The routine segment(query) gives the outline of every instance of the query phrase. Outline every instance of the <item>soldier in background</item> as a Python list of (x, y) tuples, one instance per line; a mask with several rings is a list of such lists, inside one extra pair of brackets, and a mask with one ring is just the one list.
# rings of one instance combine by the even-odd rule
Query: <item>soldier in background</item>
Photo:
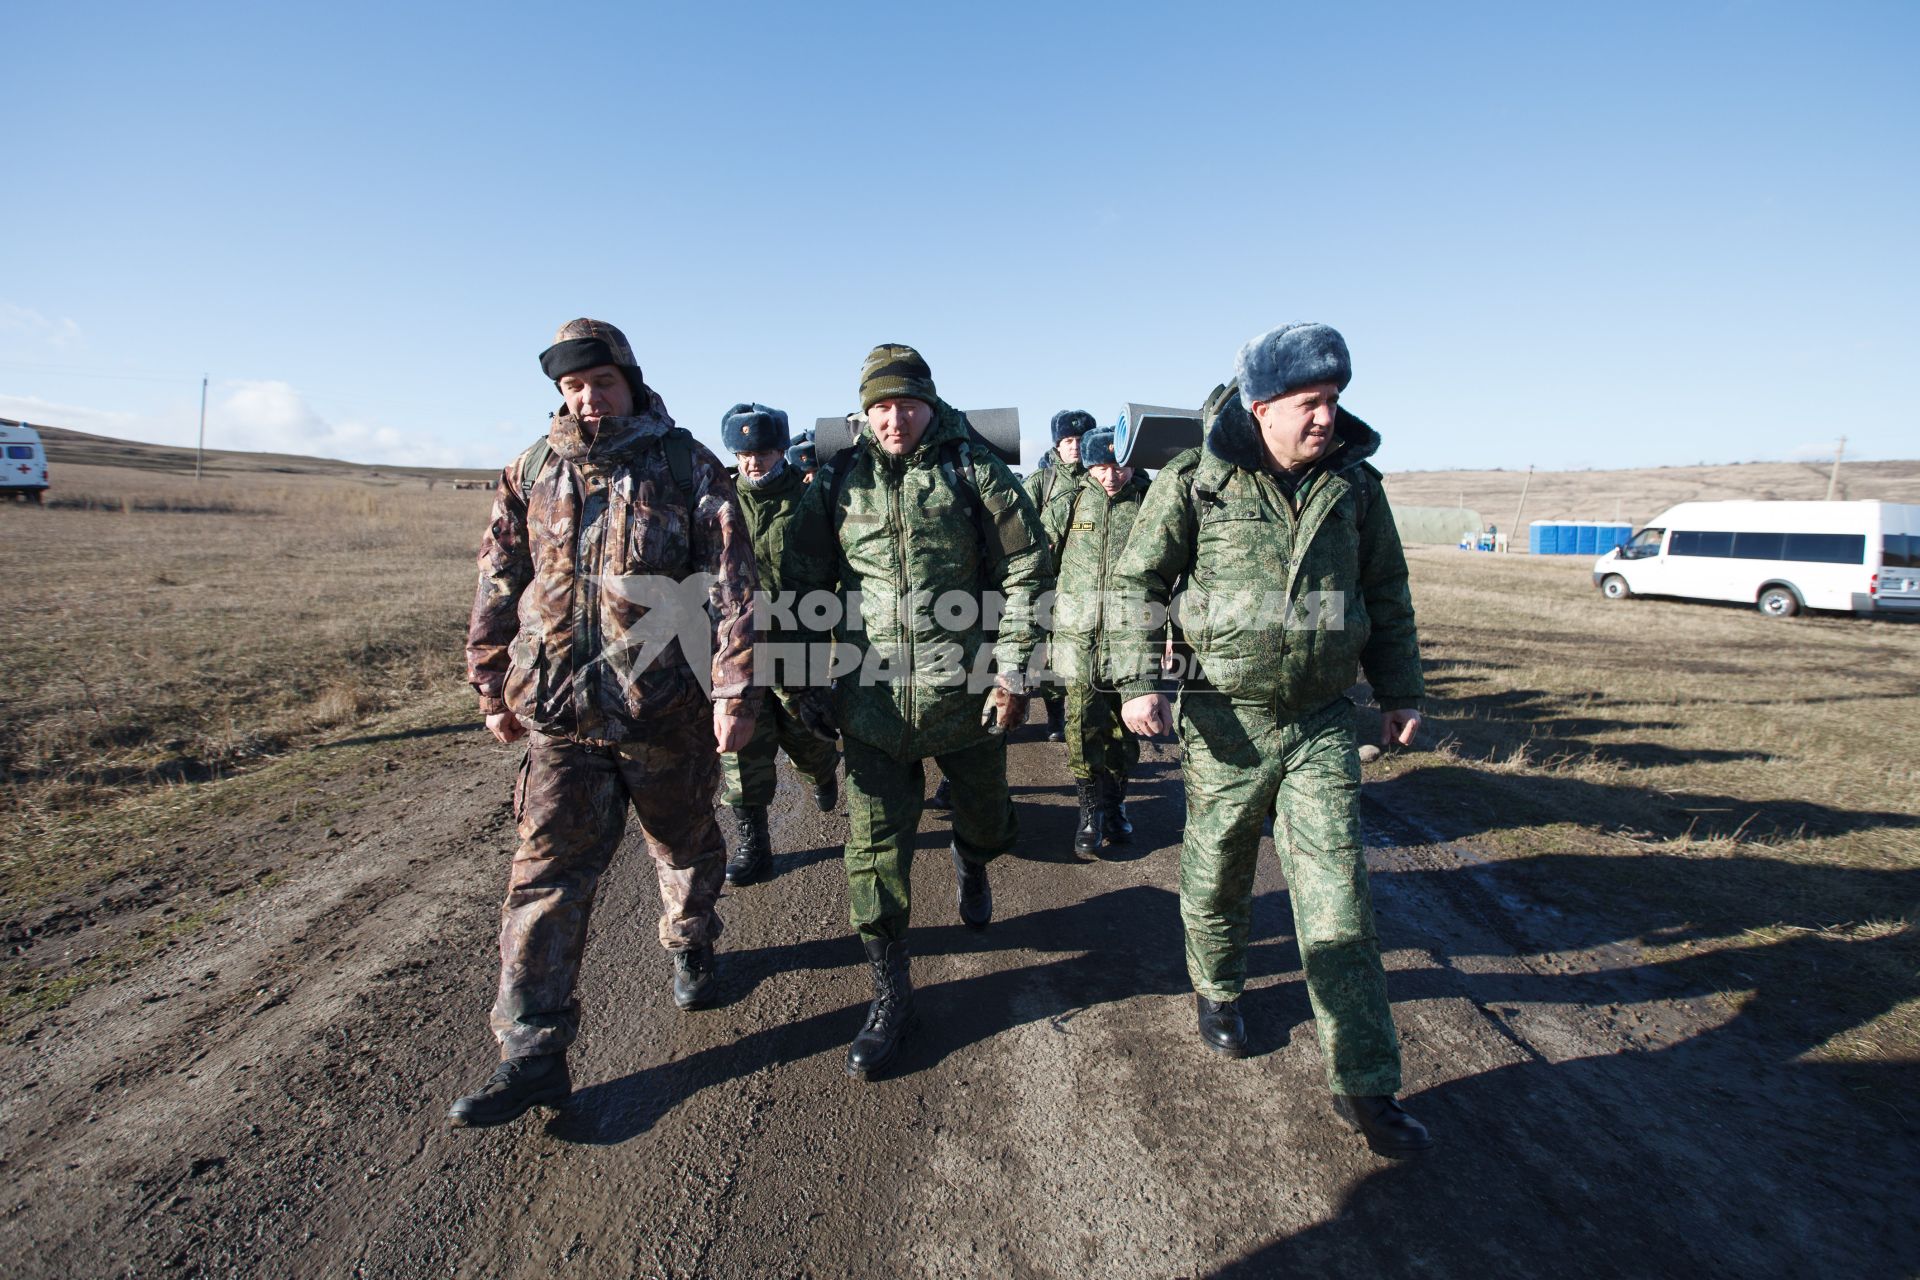
[[(1402, 1072), (1359, 831), (1360, 769), (1346, 692), (1363, 669), (1383, 712), (1381, 743), (1410, 744), (1419, 726), (1423, 681), (1405, 560), (1379, 474), (1367, 461), (1381, 445), (1378, 434), (1337, 404), (1352, 375), (1348, 348), (1338, 332), (1324, 325), (1289, 325), (1253, 338), (1238, 353), (1235, 383), (1216, 390), (1205, 405), (1206, 443), (1175, 458), (1154, 480), (1115, 576), (1118, 590), (1160, 607), (1185, 583), (1180, 622), (1199, 666), (1181, 688), (1178, 718), (1188, 810), (1181, 861), (1180, 900), (1200, 1036), (1212, 1049), (1235, 1058), (1248, 1052), (1238, 1001), (1244, 986), (1256, 857), (1264, 825), (1271, 818), (1335, 1109), (1380, 1154), (1402, 1158), (1430, 1147), (1430, 1135), (1396, 1102)], [(1141, 612), (1123, 611), (1135, 672), (1125, 684), (1124, 722), (1145, 737), (1167, 731), (1172, 711), (1148, 673), (1159, 648)]]
[[(868, 425), (852, 446), (827, 462), (806, 494), (789, 545), (783, 584), (799, 592), (859, 593), (859, 619), (844, 615), (833, 638), (858, 658), (857, 669), (835, 682), (833, 701), (847, 768), (849, 835), (845, 849), (851, 918), (872, 969), (875, 998), (847, 1056), (848, 1072), (864, 1078), (890, 1061), (913, 1016), (907, 937), (912, 852), (923, 808), (925, 759), (933, 758), (954, 785), (952, 852), (960, 919), (972, 929), (985, 929), (993, 916), (988, 864), (1016, 841), (1016, 821), (1006, 779), (1005, 731), (1024, 722), (1027, 706), (1026, 666), (1039, 639), (1033, 611), (1050, 573), (1040, 521), (1012, 473), (990, 448), (971, 439), (966, 417), (939, 397), (926, 362), (909, 346), (876, 347), (863, 362), (859, 397)], [(961, 618), (932, 603), (970, 599), (978, 606), (987, 592), (1006, 597), (996, 638), (989, 640), (983, 609)]]
[[(815, 735), (772, 687), (755, 687), (748, 696), (754, 710), (754, 733), (744, 748), (721, 756), (726, 786), (721, 802), (731, 807), (736, 827), (736, 848), (726, 865), (727, 883), (742, 886), (766, 874), (773, 863), (767, 811), (776, 791), (776, 755), (782, 748), (810, 786), (817, 809), (828, 813), (838, 805), (837, 753), (833, 740)], [(780, 560), (806, 484), (795, 467), (788, 462), (790, 441), (788, 415), (762, 404), (733, 405), (722, 417), (723, 444), (736, 457), (738, 499), (749, 533), (763, 595), (772, 601), (781, 595)], [(770, 630), (759, 637), (762, 643), (789, 643), (797, 637)], [(781, 616), (777, 608), (763, 611), (763, 618)]]
[(804, 483), (811, 483), (817, 470), (817, 452), (813, 432), (801, 432), (788, 448), (785, 457), (788, 465), (794, 468)]
[[(683, 1009), (710, 1001), (726, 847), (712, 810), (721, 751), (736, 751), (751, 738), (753, 554), (731, 481), (718, 459), (673, 422), (659, 396), (645, 382), (625, 336), (611, 324), (582, 318), (563, 325), (539, 362), (564, 399), (544, 436), (502, 471), (479, 557), (479, 580), (466, 643), (468, 672), (489, 732), (502, 744), (529, 739), (512, 798), (519, 840), (502, 911), (499, 989), (490, 1020), (503, 1059), (486, 1084), (455, 1102), (448, 1117), (455, 1127), (504, 1124), (536, 1105), (557, 1105), (572, 1092), (565, 1056), (580, 1026), (575, 990), (596, 885), (621, 839), (629, 803), (640, 820), (662, 895), (659, 941), (674, 959), (673, 999)], [(703, 652), (688, 653), (646, 624), (672, 615), (673, 589), (695, 574), (711, 575), (698, 603), (711, 610), (710, 622), (693, 610)]]
[(1110, 579), (1133, 530), (1147, 487), (1145, 478), (1115, 460), (1113, 427), (1102, 427), (1079, 438), (1078, 457), (1086, 472), (1079, 483), (1041, 512), (1050, 545), (1060, 548), (1050, 648), (1052, 669), (1065, 681), (1065, 737), (1079, 801), (1079, 818), (1074, 839), (1075, 852), (1092, 856), (1107, 846), (1129, 844), (1133, 830), (1124, 805), (1129, 773), (1138, 763), (1139, 743), (1121, 720), (1121, 699), (1112, 682), (1115, 674), (1108, 611), (1113, 605)]
[[(1069, 503), (1077, 492), (1086, 470), (1081, 457), (1082, 438), (1096, 427), (1092, 415), (1083, 410), (1061, 410), (1051, 420), (1052, 447), (1022, 484), (1045, 526), (1048, 519), (1048, 509), (1063, 500)], [(1049, 741), (1061, 742), (1065, 735), (1065, 694), (1059, 682), (1051, 679), (1036, 691), (1045, 708)], [(1053, 563), (1059, 566), (1061, 551), (1060, 532), (1055, 532), (1049, 550)], [(1057, 666), (1050, 661), (1049, 666), (1059, 675)]]

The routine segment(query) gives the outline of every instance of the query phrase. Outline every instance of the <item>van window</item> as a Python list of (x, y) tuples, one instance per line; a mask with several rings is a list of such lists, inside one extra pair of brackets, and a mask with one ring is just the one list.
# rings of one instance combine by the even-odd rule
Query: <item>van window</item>
[(1785, 534), (1780, 532), (1737, 532), (1734, 537), (1733, 554), (1735, 558), (1777, 560), (1784, 558)]
[(1920, 568), (1920, 535), (1888, 534), (1884, 536), (1883, 551), (1883, 565), (1890, 568)]
[(1788, 533), (1786, 537), (1785, 558), (1793, 561), (1840, 564), (1864, 564), (1865, 535), (1852, 534)]
[(35, 455), (34, 448), (29, 445), (7, 445), (6, 450), (6, 458), (13, 459), (32, 460)]
[(1658, 528), (1648, 528), (1640, 531), (1624, 546), (1620, 549), (1620, 558), (1625, 559), (1649, 558), (1658, 555), (1665, 530)]
[(1674, 531), (1670, 543), (1669, 554), (1683, 556), (1714, 557), (1726, 557), (1731, 556), (1734, 536), (1731, 532), (1711, 531)]

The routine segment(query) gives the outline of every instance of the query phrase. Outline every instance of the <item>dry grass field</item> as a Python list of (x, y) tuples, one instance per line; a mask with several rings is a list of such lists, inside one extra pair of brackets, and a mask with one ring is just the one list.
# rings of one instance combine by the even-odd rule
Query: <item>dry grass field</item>
[[(1464, 505), (1478, 511), (1482, 519), (1509, 531), (1517, 509), (1522, 530), (1532, 519), (1617, 517), (1639, 527), (1671, 505), (1684, 501), (1714, 501), (1738, 499), (1821, 500), (1827, 496), (1830, 465), (1811, 463), (1748, 463), (1731, 465), (1604, 471), (1536, 472), (1529, 483), (1525, 471), (1403, 472), (1386, 476), (1389, 496), (1398, 504), (1440, 506)], [(1920, 503), (1920, 461), (1843, 463), (1836, 498)], [(1516, 551), (1525, 545), (1525, 537), (1516, 540)], [(1523, 484), (1526, 488), (1524, 509), (1520, 508)]]
[[(308, 748), (381, 739), (403, 770), (406, 737), (468, 722), (459, 654), (487, 493), (453, 490), (446, 474), (383, 474), (346, 465), (226, 460), (196, 486), (186, 451), (142, 455), (149, 446), (56, 441), (54, 507), (0, 507), (10, 586), (0, 679), (1, 810), (13, 835), (0, 855), (0, 916), (25, 937), (62, 920), (73, 944), (1, 957), (0, 1023), (55, 1005), (194, 926), (270, 867), (251, 868), (244, 838), (208, 866), (170, 832), (285, 820), (333, 755)], [(1369, 794), (1481, 857), (1520, 860), (1546, 878), (1545, 893), (1624, 921), (1648, 956), (1685, 955), (1724, 966), (1730, 993), (1756, 954), (1783, 947), (1814, 957), (1800, 998), (1838, 1028), (1820, 1052), (1867, 1060), (1919, 1056), (1920, 755), (1909, 726), (1920, 679), (1920, 626), (1831, 616), (1772, 621), (1749, 609), (1598, 597), (1583, 563), (1417, 548), (1411, 556), (1433, 701), (1425, 750), (1394, 753), (1369, 771)], [(1724, 496), (1754, 468), (1536, 476), (1534, 485), (1571, 513), (1653, 475), (1674, 486), (1627, 504), (1633, 518), (1695, 492)], [(1453, 486), (1486, 510), (1513, 476), (1395, 476), (1391, 490), (1404, 501), (1454, 501)], [(1911, 497), (1920, 463), (1860, 465), (1850, 491)], [(118, 888), (136, 878), (138, 908), (168, 922), (89, 942), (120, 913)], [(1782, 463), (1779, 496), (1819, 496), (1825, 485)]]

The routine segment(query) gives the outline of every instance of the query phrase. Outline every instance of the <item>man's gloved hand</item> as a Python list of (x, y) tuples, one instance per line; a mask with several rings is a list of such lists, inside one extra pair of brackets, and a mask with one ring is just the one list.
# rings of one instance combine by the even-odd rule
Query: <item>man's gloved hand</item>
[(981, 723), (992, 734), (1003, 734), (1024, 724), (1027, 718), (1030, 698), (1023, 687), (1017, 688), (997, 677), (995, 687), (989, 691), (983, 704)]
[(791, 710), (805, 728), (816, 737), (829, 742), (837, 741), (841, 733), (834, 710), (831, 686), (809, 686), (791, 697)]

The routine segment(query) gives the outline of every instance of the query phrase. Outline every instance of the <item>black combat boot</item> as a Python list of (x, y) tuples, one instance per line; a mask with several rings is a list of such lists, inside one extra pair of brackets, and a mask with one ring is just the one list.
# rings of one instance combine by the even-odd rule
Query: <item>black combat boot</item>
[(725, 864), (725, 879), (731, 885), (744, 885), (765, 875), (771, 866), (772, 859), (767, 808), (763, 806), (734, 806), (732, 810), (736, 829), (737, 848)]
[(851, 1044), (847, 1056), (847, 1072), (857, 1078), (866, 1079), (890, 1060), (914, 1022), (907, 947), (904, 941), (889, 942), (884, 938), (863, 937), (862, 943), (871, 967), (875, 997), (870, 1006), (866, 1022)]
[(812, 796), (818, 810), (824, 813), (833, 812), (838, 807), (839, 793), (837, 771), (829, 773), (823, 780), (816, 783), (812, 789)]
[(951, 788), (949, 780), (943, 776), (928, 803), (928, 808), (941, 811), (948, 811), (952, 809), (951, 798)]
[(963, 923), (975, 930), (986, 929), (992, 918), (992, 897), (986, 864), (966, 860), (955, 846), (950, 846), (957, 879), (956, 895), (958, 912)]
[(1236, 999), (1216, 1003), (1196, 993), (1197, 1024), (1200, 1034), (1210, 1048), (1228, 1057), (1239, 1058), (1246, 1056), (1248, 1048), (1245, 1026)]
[(714, 995), (715, 979), (714, 953), (710, 945), (673, 952), (674, 972), (672, 991), (674, 1002), (679, 1009), (688, 1010), (704, 1007), (710, 1003)]
[(1394, 1159), (1406, 1159), (1423, 1153), (1433, 1146), (1433, 1140), (1424, 1125), (1405, 1111), (1392, 1096), (1353, 1096), (1335, 1094), (1332, 1099), (1334, 1110), (1350, 1127), (1363, 1136), (1369, 1148), (1378, 1155)]
[(535, 1106), (558, 1107), (571, 1096), (571, 1083), (564, 1052), (531, 1057), (510, 1058), (499, 1063), (488, 1081), (475, 1091), (457, 1099), (448, 1112), (449, 1127), (488, 1127), (508, 1123)]
[(1064, 742), (1064, 699), (1046, 699), (1045, 712), (1048, 729), (1046, 740), (1050, 742)]
[(1102, 842), (1103, 824), (1094, 782), (1084, 779), (1075, 779), (1079, 805), (1079, 816), (1073, 843), (1074, 852), (1079, 855), (1091, 856), (1097, 854)]
[(1133, 828), (1127, 814), (1124, 801), (1126, 782), (1123, 776), (1110, 773), (1101, 773), (1096, 775), (1100, 793), (1100, 806), (1104, 827), (1103, 834), (1108, 843), (1116, 845), (1130, 845)]

